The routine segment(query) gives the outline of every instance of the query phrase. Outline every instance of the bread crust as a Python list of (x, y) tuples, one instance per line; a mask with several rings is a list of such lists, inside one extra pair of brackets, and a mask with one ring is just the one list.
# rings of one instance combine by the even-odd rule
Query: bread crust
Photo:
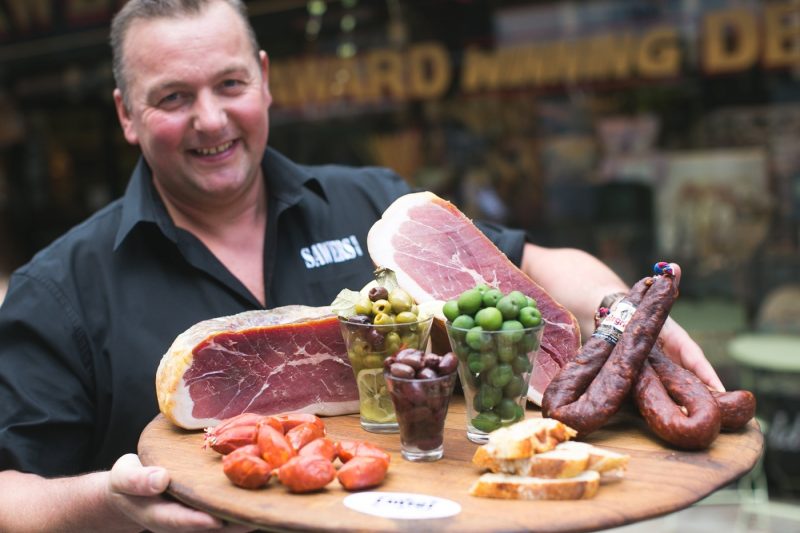
[(501, 499), (536, 500), (570, 500), (589, 499), (596, 495), (600, 482), (600, 474), (595, 471), (585, 471), (575, 476), (568, 478), (551, 479), (547, 478), (490, 473), (482, 475), (471, 487), (469, 493), (474, 496)]

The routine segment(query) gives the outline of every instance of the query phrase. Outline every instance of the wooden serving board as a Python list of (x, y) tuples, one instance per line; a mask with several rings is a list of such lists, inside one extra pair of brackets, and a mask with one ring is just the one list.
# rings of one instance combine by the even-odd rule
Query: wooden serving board
[[(594, 499), (575, 501), (515, 501), (478, 498), (468, 495), (468, 489), (481, 473), (470, 463), (477, 446), (466, 439), (464, 398), (456, 396), (451, 404), (446, 423), (444, 458), (433, 463), (411, 463), (400, 457), (399, 434), (383, 435), (368, 433), (361, 429), (357, 415), (324, 418), (330, 438), (370, 440), (392, 453), (391, 465), (385, 483), (372, 490), (423, 494), (450, 499), (461, 505), (461, 513), (448, 518), (405, 520), (382, 518), (360, 513), (345, 506), (342, 500), (349, 495), (335, 480), (320, 492), (301, 495), (291, 494), (274, 479), (266, 488), (253, 491), (236, 487), (229, 482), (222, 471), (220, 456), (209, 449), (203, 449), (203, 433), (179, 430), (159, 414), (144, 430), (139, 441), (139, 453), (144, 464), (165, 466), (172, 477), (168, 492), (185, 503), (231, 521), (262, 528), (295, 531), (422, 531), (431, 530), (469, 532), (506, 531), (587, 531), (619, 526), (669, 513), (689, 506), (751, 470), (763, 451), (763, 436), (755, 420), (739, 433), (722, 433), (709, 449), (702, 452), (687, 452), (671, 449), (660, 444), (637, 415), (630, 413), (617, 415), (607, 426), (589, 436), (587, 442), (631, 455), (624, 480), (602, 485)], [(528, 410), (527, 417), (540, 417), (539, 410)]]

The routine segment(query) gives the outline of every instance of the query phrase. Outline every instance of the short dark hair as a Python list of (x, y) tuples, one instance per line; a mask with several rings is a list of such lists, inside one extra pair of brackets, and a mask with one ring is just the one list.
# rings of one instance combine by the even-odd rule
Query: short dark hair
[(260, 49), (255, 32), (250, 22), (246, 6), (243, 0), (129, 0), (114, 17), (111, 24), (110, 41), (112, 52), (112, 69), (115, 82), (122, 95), (123, 101), (128, 108), (127, 84), (128, 80), (125, 71), (123, 48), (125, 38), (132, 24), (139, 19), (147, 20), (161, 18), (173, 18), (198, 15), (214, 3), (221, 2), (231, 6), (240, 16), (244, 24), (256, 58)]

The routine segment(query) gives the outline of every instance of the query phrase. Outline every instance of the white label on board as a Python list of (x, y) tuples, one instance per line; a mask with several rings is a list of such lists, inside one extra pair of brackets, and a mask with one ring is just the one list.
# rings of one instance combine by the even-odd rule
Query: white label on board
[(344, 500), (344, 505), (356, 511), (380, 517), (396, 519), (429, 519), (449, 517), (460, 513), (462, 507), (456, 502), (438, 497), (421, 494), (389, 492), (363, 492), (347, 496)]

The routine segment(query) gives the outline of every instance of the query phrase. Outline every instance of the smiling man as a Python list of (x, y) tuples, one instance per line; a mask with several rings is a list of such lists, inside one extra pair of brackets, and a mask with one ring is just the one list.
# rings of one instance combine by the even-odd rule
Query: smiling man
[[(361, 287), (371, 279), (374, 266), (365, 251), (366, 234), (388, 205), (410, 190), (403, 179), (388, 169), (298, 165), (267, 146), (271, 98), (267, 55), (260, 51), (241, 0), (129, 0), (112, 22), (111, 39), (116, 84), (114, 99), (125, 138), (143, 153), (122, 196), (48, 246), (12, 275), (0, 317), (0, 531), (156, 531), (241, 530), (161, 496), (170, 481), (163, 467), (143, 467), (134, 453), (141, 431), (157, 413), (155, 374), (159, 361), (176, 336), (201, 320), (290, 304), (328, 305), (342, 288)], [(482, 224), (483, 231), (512, 260), (577, 316), (584, 328), (589, 328), (596, 308), (606, 295), (627, 289), (619, 278), (593, 257), (576, 250), (550, 250), (526, 243), (523, 231)], [(722, 387), (698, 346), (673, 322), (663, 336), (666, 350), (714, 387)]]

